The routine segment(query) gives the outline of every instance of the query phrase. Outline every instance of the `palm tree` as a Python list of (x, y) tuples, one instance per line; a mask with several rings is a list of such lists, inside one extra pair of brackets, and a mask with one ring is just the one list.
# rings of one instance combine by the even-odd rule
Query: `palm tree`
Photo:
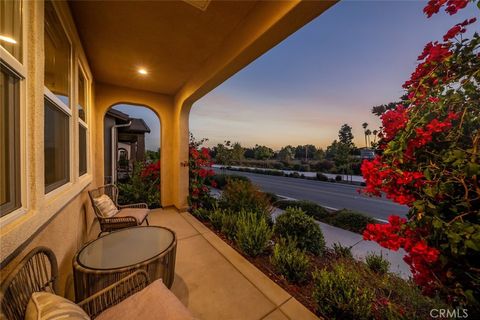
[(376, 140), (378, 135), (378, 130), (374, 129), (376, 130), (372, 130), (374, 131), (372, 132), (374, 136), (374, 142), (372, 143), (376, 144)]
[(372, 131), (369, 129), (368, 128), (365, 132), (366, 137), (368, 137), (368, 146), (366, 147), (371, 146), (370, 139), (370, 135), (371, 137)]
[(363, 129), (364, 129), (365, 141), (366, 148), (368, 147), (367, 142), (367, 137), (366, 130), (368, 126), (368, 123), (364, 122), (362, 125)]

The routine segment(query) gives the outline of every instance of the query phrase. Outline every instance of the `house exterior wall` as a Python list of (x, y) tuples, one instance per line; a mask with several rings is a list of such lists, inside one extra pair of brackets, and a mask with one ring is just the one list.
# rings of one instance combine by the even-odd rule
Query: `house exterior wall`
[[(172, 174), (174, 167), (179, 166), (179, 159), (171, 156), (179, 147), (172, 138), (172, 132), (178, 132), (180, 123), (173, 121), (173, 97), (141, 91), (95, 83), (86, 58), (67, 3), (63, 1), (55, 1), (54, 5), (72, 46), (72, 82), (76, 76), (77, 63), (82, 66), (90, 84), (87, 115), (88, 131), (88, 173), (80, 177), (78, 175), (79, 162), (77, 153), (78, 141), (77, 137), (78, 131), (75, 119), (70, 122), (70, 182), (45, 195), (44, 182), (44, 156), (44, 1), (24, 1), (25, 45), (24, 64), (27, 76), (22, 83), (21, 127), (22, 139), (21, 157), (22, 161), (22, 207), (0, 219), (0, 272), (3, 279), (31, 248), (44, 245), (49, 247), (55, 252), (60, 266), (65, 272), (60, 280), (60, 287), (62, 292), (68, 292), (69, 285), (67, 281), (71, 272), (72, 257), (82, 244), (96, 236), (99, 229), (86, 191), (104, 184), (104, 157), (109, 155), (104, 146), (104, 117), (106, 112), (112, 105), (123, 102), (146, 106), (153, 110), (158, 116), (161, 122), (162, 150), (162, 206), (186, 207), (187, 193), (182, 195), (182, 201), (178, 201), (174, 182), (177, 178)], [(76, 95), (76, 85), (72, 83), (72, 96)], [(188, 136), (188, 127), (183, 129)], [(77, 118), (76, 112), (72, 117)]]
[[(92, 187), (96, 169), (92, 164), (93, 156), (96, 151), (91, 138), (97, 134), (92, 124), (93, 95), (94, 91), (93, 86), (89, 89), (87, 116), (88, 132), (87, 151), (87, 173), (79, 177), (78, 136), (78, 114), (72, 109), (69, 144), (70, 154), (70, 181), (58, 188), (46, 194), (44, 184), (44, 163), (49, 160), (44, 158), (44, 1), (24, 1), (23, 19), (24, 27), (24, 52), (23, 67), (26, 75), (21, 84), (21, 119), (20, 123), (21, 141), (21, 186), (22, 208), (7, 214), (0, 219), (0, 246), (1, 276), (2, 280), (30, 249), (37, 246), (47, 246), (55, 252), (60, 268), (60, 294), (69, 292), (72, 258), (74, 254), (89, 237), (90, 231), (94, 234), (98, 227), (93, 222), (93, 213), (87, 197), (86, 189)], [(71, 75), (71, 96), (76, 97), (76, 82), (77, 70), (81, 66), (87, 78), (87, 82), (91, 85), (93, 79), (67, 4), (63, 2), (55, 2), (54, 6), (70, 41), (72, 50)]]

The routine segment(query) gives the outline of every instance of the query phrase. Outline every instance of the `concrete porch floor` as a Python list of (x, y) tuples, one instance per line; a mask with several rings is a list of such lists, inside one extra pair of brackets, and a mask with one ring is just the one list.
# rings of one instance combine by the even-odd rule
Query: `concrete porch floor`
[(318, 318), (294, 298), (270, 279), (194, 217), (186, 212), (180, 213), (172, 209), (157, 209), (150, 212), (150, 224), (168, 227), (176, 232), (178, 241), (176, 262), (175, 279), (171, 290), (193, 314), (196, 318), (204, 320), (241, 320), (271, 320), (300, 319), (305, 320)]

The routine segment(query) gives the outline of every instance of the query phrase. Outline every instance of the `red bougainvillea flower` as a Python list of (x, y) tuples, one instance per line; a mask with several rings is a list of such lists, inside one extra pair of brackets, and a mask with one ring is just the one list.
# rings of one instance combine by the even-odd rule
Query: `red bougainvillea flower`
[(144, 178), (156, 179), (160, 177), (160, 160), (156, 162), (149, 164), (143, 168), (143, 169), (140, 174), (141, 177)]
[(448, 7), (444, 10), (447, 12), (451, 15), (455, 14), (456, 13), (461, 9), (465, 8), (468, 4), (468, 0), (430, 0), (427, 5), (423, 10), (423, 11), (427, 16), (429, 18), (434, 14), (438, 13), (441, 7), (446, 4), (447, 6)]
[(413, 277), (417, 284), (421, 285), (424, 289), (424, 293), (432, 292), (434, 288), (438, 286), (436, 273), (439, 273), (436, 266), (440, 252), (435, 248), (428, 245), (421, 237), (423, 233), (421, 230), (411, 230), (406, 224), (408, 220), (395, 216), (390, 216), (388, 224), (368, 224), (363, 234), (364, 240), (375, 241), (385, 248), (396, 251), (402, 247), (407, 253), (404, 260), (410, 267)]
[(443, 37), (443, 40), (446, 41), (452, 39), (461, 33), (465, 33), (466, 31), (466, 26), (475, 22), (476, 22), (476, 18), (470, 18), (472, 19), (467, 19), (461, 23), (456, 24), (456, 25), (449, 30)]
[(381, 116), (382, 123), (383, 127), (384, 134), (384, 140), (389, 141), (395, 136), (398, 131), (404, 128), (408, 120), (407, 108), (404, 106), (399, 104), (395, 109), (388, 111)]

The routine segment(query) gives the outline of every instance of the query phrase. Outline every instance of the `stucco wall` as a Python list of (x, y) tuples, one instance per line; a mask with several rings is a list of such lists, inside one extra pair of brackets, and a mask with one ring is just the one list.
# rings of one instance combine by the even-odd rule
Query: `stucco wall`
[[(69, 182), (46, 194), (44, 184), (44, 163), (50, 159), (44, 159), (44, 7), (44, 3), (40, 1), (24, 1), (24, 58), (22, 67), (25, 71), (25, 78), (21, 82), (20, 99), (21, 171), (21, 187), (22, 207), (0, 218), (0, 259), (2, 267), (0, 272), (2, 280), (29, 250), (40, 245), (50, 247), (56, 254), (60, 268), (60, 294), (68, 291), (69, 286), (67, 279), (71, 276), (72, 256), (87, 239), (91, 230), (96, 237), (98, 225), (92, 228), (93, 217), (86, 190), (93, 187), (92, 183), (95, 172), (92, 163), (95, 150), (91, 137), (96, 134), (92, 121), (92, 116), (90, 111), (93, 107), (93, 87), (88, 99), (87, 120), (89, 134), (87, 143), (88, 173), (79, 177), (78, 136), (78, 116), (72, 105), (72, 113), (70, 117), (70, 177)], [(72, 46), (71, 98), (76, 99), (75, 81), (78, 69), (81, 64), (90, 84), (93, 79), (66, 2), (56, 2), (55, 6)]]
[(0, 271), (2, 280), (8, 274), (29, 251), (38, 246), (45, 246), (53, 250), (57, 258), (59, 267), (59, 294), (64, 295), (73, 300), (74, 298), (72, 271), (72, 260), (74, 255), (82, 246), (86, 242), (97, 237), (99, 230), (98, 223), (95, 222), (89, 199), (86, 192), (83, 192), (70, 202), (66, 207), (56, 214), (53, 218), (13, 260)]

